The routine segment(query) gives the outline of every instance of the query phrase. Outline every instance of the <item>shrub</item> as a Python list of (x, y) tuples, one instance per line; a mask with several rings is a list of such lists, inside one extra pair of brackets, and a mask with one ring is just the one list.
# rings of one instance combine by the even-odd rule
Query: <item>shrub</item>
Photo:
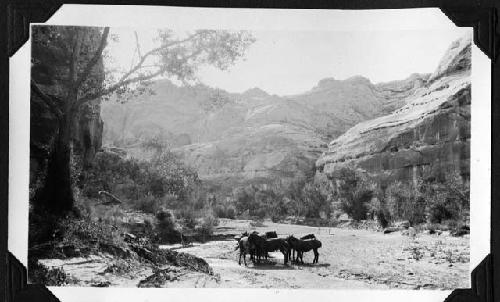
[(179, 208), (184, 206), (188, 203), (197, 204), (202, 198), (200, 189), (201, 183), (196, 172), (182, 163), (180, 159), (166, 149), (160, 154), (156, 154), (150, 162), (123, 158), (118, 154), (110, 152), (99, 152), (96, 156), (93, 165), (83, 172), (78, 184), (83, 197), (94, 199), (100, 198), (98, 191), (107, 191), (128, 203), (134, 208), (149, 213), (156, 213), (163, 205), (172, 208)]
[(37, 259), (30, 259), (28, 264), (29, 278), (31, 283), (40, 284), (47, 286), (59, 286), (75, 284), (77, 283), (76, 279), (72, 278), (66, 274), (62, 268), (48, 268), (38, 263)]
[(353, 219), (357, 221), (366, 219), (366, 215), (369, 209), (368, 205), (374, 194), (374, 185), (368, 182), (363, 175), (349, 168), (344, 168), (339, 171), (339, 176), (340, 184), (338, 189), (340, 202), (340, 206), (341, 210), (349, 215)]
[(188, 228), (190, 229), (194, 229), (197, 223), (193, 210), (189, 210), (186, 209), (178, 211), (178, 218), (183, 220), (183, 225)]
[(157, 223), (156, 227), (158, 238), (160, 242), (173, 243), (179, 242), (181, 239), (180, 233), (176, 224), (175, 219), (171, 212), (167, 211), (161, 211), (156, 214)]
[(199, 234), (203, 236), (204, 240), (205, 239), (213, 234), (214, 229), (219, 223), (218, 219), (213, 216), (214, 215), (209, 214), (204, 217), (203, 216), (202, 222), (198, 230)]
[(277, 223), (281, 221), (281, 217), (277, 215), (273, 215), (271, 218), (271, 220), (273, 223)]
[(63, 240), (62, 239), (63, 244), (69, 244), (74, 245), (77, 247), (88, 247), (90, 243), (108, 242), (118, 246), (126, 246), (121, 236), (121, 234), (125, 231), (121, 225), (111, 225), (108, 223), (101, 221), (94, 221), (87, 219), (75, 219), (68, 218), (61, 220), (59, 225)]
[(235, 219), (236, 214), (236, 210), (234, 208), (230, 207), (228, 209), (227, 207), (226, 214), (226, 218), (231, 219)]
[(320, 218), (320, 213), (323, 212), (328, 216), (329, 216), (331, 212), (331, 208), (330, 203), (327, 199), (325, 195), (321, 191), (320, 186), (311, 182), (310, 183), (306, 183), (302, 191), (303, 201), (306, 207), (306, 218)]
[(351, 198), (343, 198), (341, 204), (344, 211), (354, 220), (358, 221), (366, 219), (366, 214), (368, 211), (368, 207), (367, 205), (371, 199), (373, 195), (373, 191), (369, 189), (358, 187), (353, 193)]
[(370, 212), (376, 216), (376, 219), (380, 227), (385, 228), (390, 224), (391, 220), (390, 214), (385, 203), (385, 199), (381, 197), (377, 198), (372, 198), (372, 199), (369, 204), (369, 208)]
[(235, 209), (229, 206), (217, 205), (214, 210), (215, 214), (218, 218), (223, 218), (234, 219), (236, 214), (236, 213)]
[(387, 188), (386, 193), (387, 207), (392, 220), (408, 220), (412, 226), (419, 223), (425, 222), (426, 200), (421, 194), (418, 187), (416, 188), (412, 187), (412, 186), (398, 181), (393, 183)]
[(265, 218), (267, 214), (267, 210), (265, 208), (261, 207), (262, 208), (259, 208), (253, 211), (253, 214), (260, 219), (264, 219)]
[(430, 206), (429, 213), (429, 218), (430, 222), (435, 223), (440, 223), (446, 220), (458, 219), (460, 215), (459, 214), (459, 210), (457, 205), (453, 200), (449, 200), (449, 199), (444, 201), (440, 200), (435, 201), (435, 203)]
[(162, 210), (163, 206), (163, 202), (157, 198), (151, 195), (148, 195), (143, 198), (134, 202), (133, 208), (134, 208), (143, 212), (148, 213), (155, 214)]

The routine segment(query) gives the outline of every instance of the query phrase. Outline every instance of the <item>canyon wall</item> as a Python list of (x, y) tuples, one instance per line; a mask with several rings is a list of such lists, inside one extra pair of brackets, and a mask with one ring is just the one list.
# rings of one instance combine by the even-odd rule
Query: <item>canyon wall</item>
[(452, 43), (434, 73), (421, 83), (419, 88), (403, 100), (403, 106), (384, 116), (363, 122), (351, 128), (344, 134), (329, 143), (328, 149), (316, 162), (317, 169), (332, 179), (336, 178), (340, 169), (346, 167), (363, 171), (374, 179), (381, 183), (402, 180), (416, 182), (419, 177), (443, 177), (452, 173), (457, 173), (465, 180), (469, 178), (470, 156), (470, 121), (471, 89), (470, 75), (471, 69), (471, 37), (464, 37)]

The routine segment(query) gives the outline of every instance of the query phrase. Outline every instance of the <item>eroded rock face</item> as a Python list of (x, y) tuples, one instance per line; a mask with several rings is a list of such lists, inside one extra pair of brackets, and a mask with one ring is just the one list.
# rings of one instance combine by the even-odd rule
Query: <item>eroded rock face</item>
[(414, 181), (421, 175), (442, 175), (455, 170), (465, 178), (469, 178), (470, 140), (470, 121), (471, 85), (470, 81), (471, 37), (463, 37), (451, 45), (435, 72), (410, 96), (404, 99), (404, 105), (387, 115), (358, 124), (330, 143), (328, 149), (316, 162), (317, 168), (332, 178), (336, 177), (336, 172), (345, 167), (360, 169), (382, 182), (396, 179)]
[[(221, 91), (202, 85), (194, 87), (178, 87), (167, 81), (157, 81), (153, 87), (155, 95), (151, 96), (143, 95), (139, 101), (132, 100), (126, 104), (109, 102), (103, 105), (103, 118), (105, 122), (105, 144), (121, 145), (131, 156), (148, 158), (146, 152), (126, 146), (136, 146), (137, 142), (151, 137), (160, 136), (174, 152), (181, 154), (185, 162), (196, 169), (201, 179), (241, 184), (293, 177), (299, 173), (312, 170), (317, 159), (326, 149), (329, 142), (359, 122), (384, 115), (403, 105), (401, 100), (418, 89), (429, 75), (415, 75), (403, 80), (379, 84), (372, 84), (369, 79), (358, 76), (343, 80), (328, 78), (322, 80), (310, 90), (299, 95), (285, 96), (271, 95), (258, 88), (252, 88), (240, 94)], [(204, 105), (216, 93), (222, 95), (229, 101), (223, 106), (211, 111), (204, 110)], [(178, 139), (181, 135), (187, 138), (182, 142)]]

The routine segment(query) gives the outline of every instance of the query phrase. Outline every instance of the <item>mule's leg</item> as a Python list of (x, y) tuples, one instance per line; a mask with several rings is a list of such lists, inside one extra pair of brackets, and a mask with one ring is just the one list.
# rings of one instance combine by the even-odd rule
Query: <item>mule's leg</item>
[(318, 262), (319, 253), (318, 253), (317, 249), (313, 249), (314, 255), (313, 264)]
[(286, 262), (287, 256), (287, 251), (282, 248), (280, 248), (280, 252), (283, 254), (284, 258), (284, 262), (285, 266), (286, 264), (287, 260)]
[(239, 257), (238, 264), (241, 265), (241, 260), (242, 252), (240, 251)]
[(245, 266), (247, 266), (246, 257), (246, 252), (244, 252), (243, 255), (244, 262)]

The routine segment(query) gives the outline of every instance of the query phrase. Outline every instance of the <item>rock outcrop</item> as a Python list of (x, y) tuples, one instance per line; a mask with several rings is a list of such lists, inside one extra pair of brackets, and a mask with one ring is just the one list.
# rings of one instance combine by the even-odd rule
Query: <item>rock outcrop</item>
[(457, 172), (466, 180), (469, 176), (470, 140), (470, 115), (471, 93), (470, 71), (471, 63), (471, 37), (463, 37), (452, 44), (441, 61), (435, 72), (426, 79), (418, 76), (418, 89), (403, 100), (404, 105), (387, 115), (363, 122), (351, 128), (347, 132), (330, 143), (326, 152), (317, 160), (316, 165), (319, 170), (334, 179), (337, 171), (344, 167), (359, 169), (381, 182), (387, 182), (395, 179), (413, 181), (424, 174), (430, 176), (441, 176), (453, 171)]
[[(157, 81), (153, 87), (155, 94), (123, 104), (112, 102), (104, 104), (102, 112), (105, 123), (105, 143), (118, 145), (137, 158), (148, 154), (137, 145), (143, 140), (158, 136), (175, 152), (181, 155), (188, 164), (196, 169), (202, 179), (230, 183), (267, 182), (271, 180), (292, 177), (298, 173), (313, 170), (316, 159), (327, 149), (327, 143), (359, 122), (384, 115), (403, 105), (402, 99), (420, 87), (429, 75), (413, 75), (404, 80), (380, 84), (374, 84), (364, 77), (357, 76), (345, 80), (323, 79), (311, 90), (298, 95), (286, 96), (271, 95), (258, 88), (252, 88), (240, 94), (226, 92), (201, 85), (193, 87), (179, 87), (167, 81)], [(207, 110), (205, 104), (215, 96), (223, 98), (223, 106)]]

